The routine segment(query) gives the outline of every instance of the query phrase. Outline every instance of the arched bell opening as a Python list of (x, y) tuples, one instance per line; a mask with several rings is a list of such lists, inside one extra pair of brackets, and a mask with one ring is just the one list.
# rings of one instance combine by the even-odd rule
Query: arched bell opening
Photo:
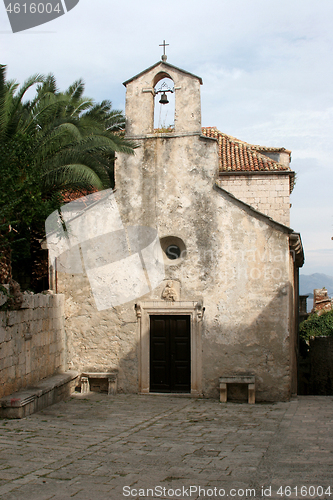
[(175, 102), (174, 83), (168, 74), (163, 72), (155, 76), (154, 82), (154, 132), (171, 132), (174, 130), (175, 118)]

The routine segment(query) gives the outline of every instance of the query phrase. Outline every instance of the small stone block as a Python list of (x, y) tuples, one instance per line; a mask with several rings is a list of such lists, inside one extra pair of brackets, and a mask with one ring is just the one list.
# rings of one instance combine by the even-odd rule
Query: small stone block
[(225, 383), (220, 383), (220, 402), (225, 403), (227, 402), (227, 384)]
[(251, 404), (255, 404), (255, 383), (251, 384), (248, 384), (248, 403)]
[(108, 378), (108, 395), (115, 395), (117, 392), (117, 379), (116, 375), (114, 375), (109, 377)]
[(82, 394), (86, 394), (90, 392), (90, 387), (89, 378), (84, 376), (81, 376), (81, 392)]

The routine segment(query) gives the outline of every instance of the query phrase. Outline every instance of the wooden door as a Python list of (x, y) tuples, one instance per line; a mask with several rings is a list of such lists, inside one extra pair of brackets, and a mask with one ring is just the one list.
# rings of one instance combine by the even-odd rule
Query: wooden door
[(161, 315), (156, 315), (150, 316), (150, 392), (181, 392), (188, 393), (191, 389), (191, 368), (190, 345), (190, 316), (182, 315), (169, 316)]

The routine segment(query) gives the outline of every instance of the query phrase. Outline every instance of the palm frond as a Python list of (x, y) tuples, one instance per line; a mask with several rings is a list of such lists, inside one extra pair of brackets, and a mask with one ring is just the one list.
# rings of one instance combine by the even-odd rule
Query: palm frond
[(58, 152), (71, 147), (71, 144), (78, 142), (82, 139), (79, 129), (73, 124), (68, 122), (66, 123), (61, 123), (53, 129), (48, 129), (37, 134), (33, 149), (34, 153), (34, 164), (39, 165), (48, 160)]
[(57, 89), (56, 80), (53, 74), (50, 74), (46, 76), (44, 80), (41, 84), (37, 86), (36, 90), (36, 94), (34, 98), (30, 103), (30, 109), (33, 109), (37, 102), (41, 100), (46, 94), (55, 94), (57, 93)]
[(6, 83), (5, 83), (7, 91), (13, 95), (14, 95), (16, 91), (19, 87), (19, 84), (14, 80), (8, 80), (10, 81), (6, 81)]
[(54, 189), (60, 191), (80, 189), (96, 189), (101, 190), (107, 187), (101, 180), (97, 173), (86, 165), (77, 163), (73, 163), (71, 164), (62, 165), (57, 168), (53, 168), (50, 172), (45, 173), (42, 177), (44, 192), (47, 193), (47, 191), (50, 186)]
[(84, 80), (80, 79), (76, 81), (65, 91), (65, 95), (68, 95), (72, 100), (76, 100), (81, 98), (83, 94), (85, 86), (83, 81)]
[(0, 65), (0, 141), (4, 133), (6, 126), (7, 117), (6, 106), (6, 96), (7, 92), (5, 76), (6, 74), (6, 66), (4, 65)]
[(45, 78), (45, 77), (39, 74), (35, 74), (27, 79), (23, 84), (20, 89), (16, 97), (19, 103), (23, 98), (25, 94), (33, 85), (44, 82)]
[(93, 100), (89, 98), (85, 98), (87, 99), (80, 100), (75, 106), (72, 106), (70, 113), (71, 116), (76, 116), (85, 111), (89, 109), (90, 109), (93, 104)]

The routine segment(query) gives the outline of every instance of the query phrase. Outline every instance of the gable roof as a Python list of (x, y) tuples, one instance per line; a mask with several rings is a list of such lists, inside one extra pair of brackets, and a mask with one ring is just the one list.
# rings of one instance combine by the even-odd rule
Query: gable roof
[(251, 173), (257, 172), (264, 173), (288, 173), (290, 176), (290, 192), (292, 192), (295, 182), (295, 173), (291, 170), (289, 166), (277, 162), (265, 155), (265, 153), (277, 153), (282, 152), (291, 155), (291, 151), (284, 149), (286, 148), (266, 147), (256, 145), (252, 145), (221, 132), (215, 127), (203, 127), (202, 134), (210, 138), (214, 138), (218, 141), (219, 169), (220, 174)]
[(150, 71), (156, 67), (160, 65), (162, 70), (167, 71), (168, 69), (172, 69), (180, 72), (187, 75), (195, 78), (199, 80), (200, 84), (203, 84), (202, 78), (195, 75), (189, 72), (163, 61), (159, 61), (150, 67), (142, 71), (138, 74), (127, 80), (122, 84), (126, 87), (128, 83), (129, 83), (138, 78), (144, 74)]
[(290, 152), (284, 148), (269, 148), (260, 146), (252, 145), (221, 132), (215, 127), (206, 127), (202, 129), (203, 135), (217, 139), (219, 147), (220, 172), (273, 171), (291, 171), (290, 167), (276, 162), (260, 152), (285, 152), (290, 154)]

